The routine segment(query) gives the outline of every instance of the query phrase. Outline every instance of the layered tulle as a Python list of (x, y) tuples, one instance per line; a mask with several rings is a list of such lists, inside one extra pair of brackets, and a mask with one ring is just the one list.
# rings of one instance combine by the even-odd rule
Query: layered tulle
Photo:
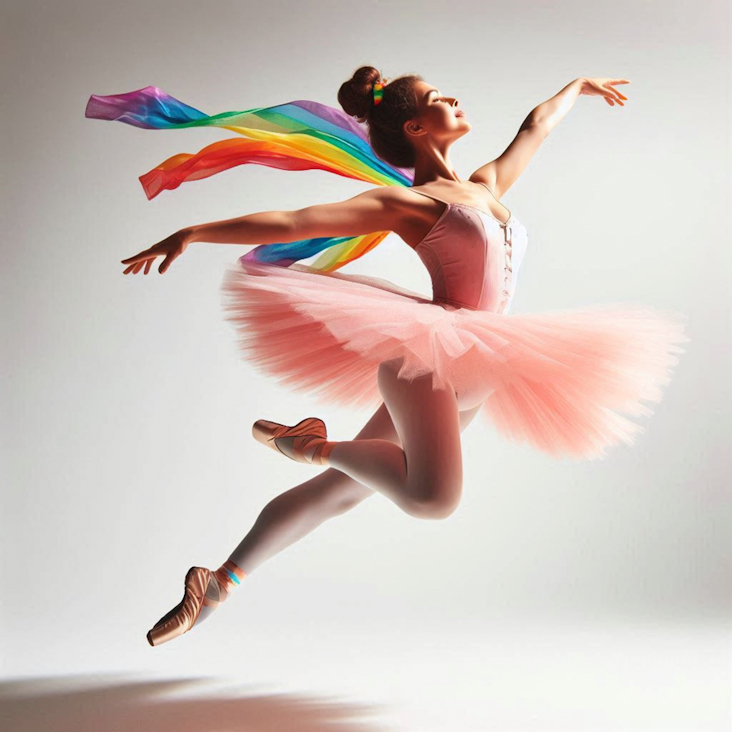
[(651, 416), (652, 410), (641, 402), (659, 402), (686, 338), (683, 316), (625, 304), (594, 306), (536, 314), (501, 314), (440, 303), (376, 277), (319, 272), (301, 264), (287, 268), (244, 260), (226, 268), (222, 289), (225, 317), (234, 325), (243, 357), (290, 388), (317, 396), (323, 403), (360, 408), (376, 408), (381, 401), (376, 375), (380, 362), (399, 357), (404, 360), (398, 377), (408, 380), (432, 372), (433, 389), (450, 387), (470, 393), (487, 392), (481, 411), (504, 437), (517, 442), (524, 442), (555, 457), (592, 459), (605, 456), (607, 448), (621, 442), (631, 444), (644, 427), (626, 416)]

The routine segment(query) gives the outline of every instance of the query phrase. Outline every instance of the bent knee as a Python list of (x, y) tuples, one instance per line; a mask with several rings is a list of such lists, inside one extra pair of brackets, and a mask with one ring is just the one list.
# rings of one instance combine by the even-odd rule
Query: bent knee
[(416, 518), (437, 520), (435, 519), (445, 519), (452, 515), (459, 505), (459, 500), (450, 502), (442, 501), (437, 501), (413, 503), (410, 510), (410, 514)]
[(452, 515), (459, 505), (462, 491), (462, 481), (444, 483), (438, 486), (434, 486), (429, 490), (417, 495), (410, 503), (409, 512), (413, 517), (428, 519), (444, 519)]

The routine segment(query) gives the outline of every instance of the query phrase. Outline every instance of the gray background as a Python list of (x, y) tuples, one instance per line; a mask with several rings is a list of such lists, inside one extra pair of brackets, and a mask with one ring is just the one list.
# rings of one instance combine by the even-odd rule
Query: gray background
[[(359, 697), (419, 699), (420, 729), (442, 729), (436, 698), (466, 714), (490, 698), (494, 720), (524, 725), (561, 719), (551, 699), (586, 700), (586, 721), (663, 722), (713, 730), (728, 712), (730, 587), (729, 398), (730, 237), (722, 213), (730, 198), (729, 4), (721, 2), (506, 3), (438, 2), (24, 2), (3, 3), (3, 324), (2, 617), (0, 671), (6, 678), (81, 673), (235, 673), (289, 688), (359, 689)], [(185, 225), (348, 198), (370, 186), (317, 171), (290, 173), (249, 164), (147, 200), (137, 178), (174, 153), (195, 151), (233, 133), (214, 129), (151, 131), (83, 118), (88, 95), (124, 93), (150, 84), (209, 114), (306, 98), (337, 106), (336, 89), (361, 64), (375, 64), (388, 79), (412, 71), (462, 101), (474, 128), (452, 148), (453, 162), (462, 178), (503, 151), (530, 110), (579, 76), (627, 77), (625, 108), (582, 95), (502, 200), (528, 229), (530, 239), (512, 312), (539, 312), (605, 302), (630, 302), (686, 314), (690, 339), (670, 386), (635, 446), (614, 448), (603, 462), (563, 462), (503, 440), (479, 416), (464, 435), (465, 489), (461, 507), (446, 521), (418, 521), (378, 494), (262, 565), (215, 618), (182, 640), (151, 650), (143, 636), (179, 598), (188, 566), (220, 566), (270, 498), (318, 473), (267, 451), (250, 438), (250, 425), (261, 416), (289, 424), (316, 413), (338, 440), (354, 436), (369, 414), (321, 407), (315, 399), (288, 392), (238, 358), (232, 329), (222, 318), (219, 289), (223, 270), (249, 247), (197, 243), (164, 274), (124, 276), (120, 262)], [(394, 234), (375, 251), (342, 271), (375, 274), (429, 295), (429, 279), (414, 253)], [(464, 718), (462, 729), (494, 729)]]

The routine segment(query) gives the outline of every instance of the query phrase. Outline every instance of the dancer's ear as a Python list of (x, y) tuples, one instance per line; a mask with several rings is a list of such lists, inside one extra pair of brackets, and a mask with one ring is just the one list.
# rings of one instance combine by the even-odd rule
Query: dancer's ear
[(424, 130), (417, 122), (410, 120), (405, 123), (404, 127), (405, 133), (413, 135), (418, 135)]

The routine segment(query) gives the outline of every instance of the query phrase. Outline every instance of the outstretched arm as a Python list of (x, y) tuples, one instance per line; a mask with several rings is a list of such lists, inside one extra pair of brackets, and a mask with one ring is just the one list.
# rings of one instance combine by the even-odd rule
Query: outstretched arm
[(186, 227), (136, 255), (120, 261), (128, 266), (124, 273), (137, 273), (144, 266), (147, 275), (157, 255), (166, 257), (158, 269), (161, 274), (167, 271), (173, 261), (184, 252), (191, 242), (206, 242), (228, 244), (267, 244), (296, 241), (320, 237), (355, 236), (380, 231), (397, 230), (401, 219), (401, 208), (393, 187), (380, 187), (339, 202), (310, 206), (295, 210), (280, 210), (259, 212), (236, 218)]
[(578, 96), (582, 94), (595, 95), (602, 95), (611, 107), (616, 103), (622, 105), (626, 97), (613, 88), (612, 84), (631, 83), (624, 79), (595, 78), (591, 79), (582, 77), (571, 82), (554, 96), (533, 109), (522, 124), (515, 138), (499, 157), (479, 168), (470, 176), (470, 180), (487, 184), (498, 200), (510, 188), (524, 170), (544, 139), (572, 108)]

